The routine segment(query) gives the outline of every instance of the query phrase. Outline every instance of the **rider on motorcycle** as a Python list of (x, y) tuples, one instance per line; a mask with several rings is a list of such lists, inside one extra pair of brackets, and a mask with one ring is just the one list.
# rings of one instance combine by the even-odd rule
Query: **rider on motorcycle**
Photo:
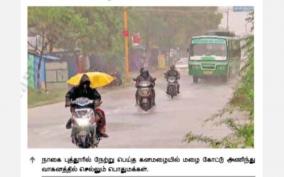
[[(170, 77), (175, 77), (176, 79), (175, 83), (177, 84), (177, 93), (181, 93), (179, 92), (180, 90), (180, 86), (178, 82), (178, 81), (180, 78), (180, 73), (176, 70), (175, 65), (171, 65), (169, 70), (165, 73), (165, 78), (168, 79)], [(168, 93), (168, 90), (167, 91)]]
[[(94, 100), (95, 103), (93, 107), (95, 114), (95, 122), (96, 120), (98, 126), (97, 129), (100, 134), (101, 137), (107, 137), (109, 136), (105, 133), (105, 129), (106, 123), (104, 112), (101, 109), (97, 108), (102, 102), (101, 101), (101, 96), (96, 89), (91, 88), (90, 85), (90, 81), (89, 77), (85, 74), (84, 74), (81, 79), (79, 85), (72, 88), (68, 91), (65, 97), (65, 107), (67, 107), (71, 106), (70, 109), (71, 113), (73, 113), (74, 109), (71, 104), (71, 101), (76, 99), (80, 97), (85, 97), (89, 99)], [(72, 125), (72, 119), (70, 118), (67, 123), (66, 126), (67, 129), (70, 129)], [(73, 138), (74, 134), (70, 136)]]
[[(155, 82), (156, 78), (153, 78), (150, 74), (148, 70), (142, 67), (140, 70), (140, 75), (139, 75), (133, 80), (137, 82), (136, 83), (135, 85), (137, 89), (139, 87), (139, 83), (142, 81), (150, 81), (151, 83), (151, 89), (152, 87), (151, 96), (152, 104), (155, 105), (155, 89), (154, 91)], [(139, 104), (139, 100), (140, 98), (137, 90), (135, 97), (136, 95), (136, 102), (137, 106)]]

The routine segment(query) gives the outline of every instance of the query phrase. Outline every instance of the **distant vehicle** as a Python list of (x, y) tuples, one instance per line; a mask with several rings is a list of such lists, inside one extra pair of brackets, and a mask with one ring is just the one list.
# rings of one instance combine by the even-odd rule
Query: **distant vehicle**
[[(147, 111), (151, 109), (154, 105), (152, 101), (152, 97), (153, 98), (151, 93), (154, 88), (150, 85), (152, 85), (150, 81), (140, 81), (137, 88), (137, 93), (139, 96), (138, 104), (142, 110)], [(136, 81), (135, 79), (132, 80)]]
[(191, 42), (190, 47), (188, 51), (190, 53), (188, 66), (189, 70), (189, 74), (193, 76), (193, 82), (198, 83), (198, 78), (209, 77), (221, 77), (225, 83), (230, 77), (235, 75), (239, 73), (240, 67), (241, 50), (240, 43), (240, 38), (235, 37), (234, 33), (221, 31), (222, 32), (214, 32), (212, 31), (202, 36), (193, 36)]
[(178, 87), (177, 78), (173, 76), (171, 76), (167, 78), (167, 83), (168, 81), (167, 88), (167, 94), (173, 99), (174, 96), (177, 96), (178, 92)]
[(177, 61), (175, 65), (176, 68), (179, 69), (187, 69), (188, 67), (188, 58), (181, 58), (178, 60)]
[(111, 72), (111, 76), (113, 76), (115, 78), (110, 85), (111, 86), (121, 86), (122, 84), (122, 80), (120, 72), (116, 71), (112, 73)]

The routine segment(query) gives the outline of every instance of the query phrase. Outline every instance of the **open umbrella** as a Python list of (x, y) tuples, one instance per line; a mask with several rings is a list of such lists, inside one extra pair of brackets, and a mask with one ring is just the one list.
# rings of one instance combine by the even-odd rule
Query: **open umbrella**
[(80, 73), (73, 76), (67, 80), (67, 83), (71, 85), (75, 86), (79, 85), (81, 79), (84, 74), (85, 74), (89, 77), (91, 84), (90, 86), (93, 88), (96, 88), (105, 86), (111, 83), (114, 79), (115, 78), (106, 73), (100, 72), (89, 72), (85, 73)]

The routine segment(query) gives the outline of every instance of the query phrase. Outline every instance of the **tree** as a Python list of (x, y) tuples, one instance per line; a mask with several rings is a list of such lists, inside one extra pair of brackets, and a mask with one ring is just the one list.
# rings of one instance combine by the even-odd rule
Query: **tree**
[[(66, 45), (66, 40), (68, 39), (70, 45), (74, 48), (77, 40), (84, 34), (85, 30), (86, 20), (79, 15), (74, 12), (73, 9), (65, 7), (29, 7), (28, 12), (28, 27), (30, 31), (37, 35), (40, 35), (41, 39), (41, 46), (37, 50), (40, 56), (40, 59), (37, 67), (38, 71), (40, 70), (44, 54), (48, 52), (52, 52), (55, 46), (58, 47), (62, 47), (58, 44), (65, 43)], [(38, 72), (37, 75), (38, 82), (40, 77), (40, 72)], [(39, 86), (39, 83), (36, 84)]]
[(201, 34), (211, 29), (217, 29), (223, 15), (217, 12), (217, 7), (146, 7), (148, 8), (140, 7), (130, 8), (130, 29), (135, 32), (139, 31), (142, 35), (142, 39), (144, 39), (145, 45), (148, 46), (154, 43), (155, 44), (162, 48), (168, 49), (172, 47), (184, 47), (188, 45), (189, 40), (192, 35)]
[[(41, 36), (42, 45), (37, 49), (40, 56), (40, 61), (37, 68), (40, 69), (43, 55), (49, 52), (52, 52), (54, 48), (66, 50), (70, 52), (74, 52), (79, 49), (82, 54), (88, 55), (92, 53), (98, 53), (106, 55), (106, 59), (110, 59), (116, 56), (121, 56), (123, 51), (122, 22), (122, 7), (30, 7), (28, 11), (28, 25), (29, 31)], [(40, 77), (38, 72), (37, 78)]]
[(88, 26), (87, 24), (88, 33), (84, 39), (80, 41), (80, 46), (84, 54), (95, 54), (100, 57), (104, 59), (104, 63), (110, 63), (111, 66), (115, 66), (122, 67), (123, 49), (123, 38), (122, 34), (123, 28), (123, 19), (122, 15), (123, 9), (122, 7), (74, 7), (75, 11), (84, 17), (88, 19)]

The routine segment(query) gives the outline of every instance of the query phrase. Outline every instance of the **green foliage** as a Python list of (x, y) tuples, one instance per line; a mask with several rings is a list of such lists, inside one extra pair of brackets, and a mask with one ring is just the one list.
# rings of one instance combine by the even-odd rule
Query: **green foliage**
[[(30, 34), (39, 35), (42, 37), (42, 46), (36, 49), (43, 55), (46, 53), (51, 52), (55, 49), (63, 49), (72, 52), (79, 50), (86, 55), (94, 54), (102, 56), (106, 63), (110, 63), (117, 66), (121, 71), (123, 59), (124, 43), (122, 33), (123, 26), (122, 9), (121, 7), (29, 7), (28, 12), (28, 28)], [(37, 68), (40, 68), (41, 63), (40, 61)], [(38, 78), (40, 77), (38, 73)]]
[(254, 145), (254, 126), (253, 122), (248, 122), (250, 123), (240, 126), (239, 126), (238, 130), (235, 132), (237, 132), (237, 136), (240, 138), (244, 138), (244, 141), (245, 147), (253, 147)]
[(61, 48), (73, 51), (77, 48), (81, 49), (83, 53), (88, 54), (93, 52), (100, 53), (106, 53), (110, 52), (115, 53), (122, 53), (123, 49), (123, 38), (121, 34), (123, 21), (121, 16), (122, 12), (121, 8), (117, 7), (29, 7), (28, 14), (28, 24), (29, 30), (46, 38), (45, 44), (48, 43), (49, 47), (53, 46), (54, 47)]
[(78, 7), (74, 10), (84, 18), (88, 19), (88, 23), (86, 27), (88, 33), (80, 42), (81, 45), (85, 53), (117, 53), (122, 54), (123, 50), (123, 43), (122, 28), (123, 24), (122, 13), (122, 8), (118, 7)]
[(238, 89), (235, 91), (234, 96), (231, 100), (231, 104), (237, 107), (239, 107), (243, 110), (249, 112), (251, 116), (251, 120), (253, 118), (254, 110), (254, 53), (253, 49), (254, 50), (253, 46), (254, 40), (253, 36), (252, 36), (247, 39), (247, 46), (248, 60), (246, 64), (243, 68), (242, 70), (243, 74), (242, 77), (242, 81)]
[(29, 31), (31, 31), (35, 34), (43, 36), (43, 46), (41, 50), (45, 50), (43, 52), (47, 52), (47, 50), (52, 51), (54, 47), (62, 47), (59, 45), (63, 43), (65, 44), (69, 44), (72, 46), (64, 46), (64, 48), (68, 48), (75, 47), (76, 40), (77, 40), (85, 34), (87, 33), (85, 27), (87, 20), (81, 17), (80, 14), (75, 13), (72, 8), (64, 7), (29, 7), (28, 12), (28, 25)]

